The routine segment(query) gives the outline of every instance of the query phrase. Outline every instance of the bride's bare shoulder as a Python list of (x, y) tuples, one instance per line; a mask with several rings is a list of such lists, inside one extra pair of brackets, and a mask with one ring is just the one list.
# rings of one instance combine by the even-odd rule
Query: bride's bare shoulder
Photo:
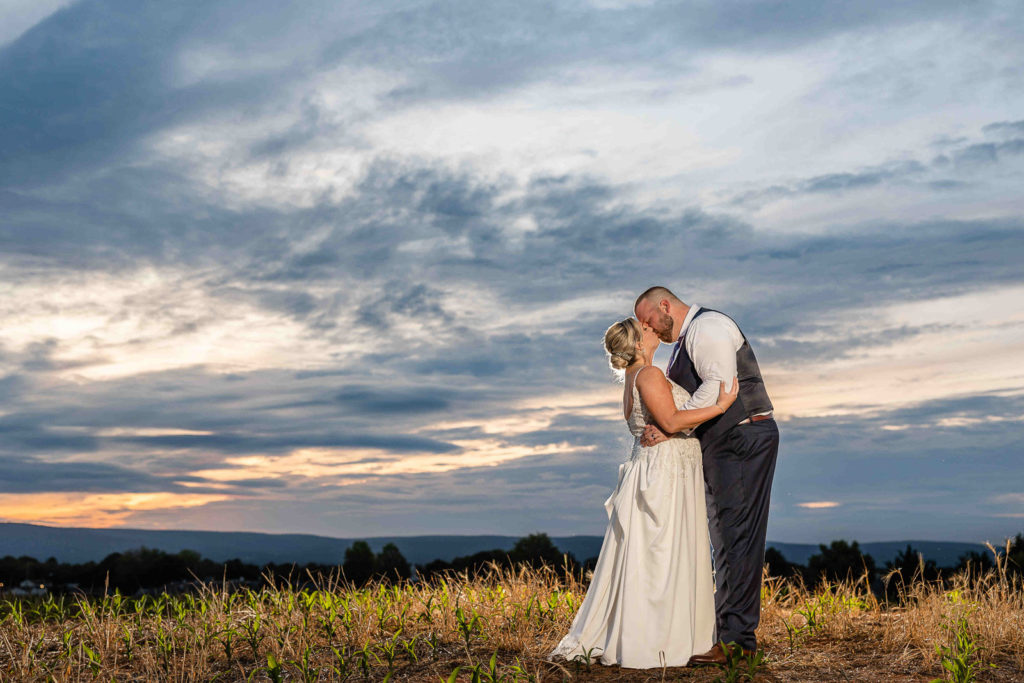
[(667, 382), (663, 371), (658, 366), (647, 366), (639, 370), (635, 376), (635, 383), (638, 388), (659, 385)]

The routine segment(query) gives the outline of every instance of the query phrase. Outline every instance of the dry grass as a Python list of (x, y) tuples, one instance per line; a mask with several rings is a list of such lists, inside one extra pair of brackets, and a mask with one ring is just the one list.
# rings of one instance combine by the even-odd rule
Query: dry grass
[[(98, 600), (81, 597), (16, 599), (0, 604), (0, 681), (207, 681), (216, 680), (403, 681), (595, 681), (728, 680), (726, 671), (714, 669), (629, 670), (579, 662), (554, 664), (544, 657), (567, 630), (586, 588), (579, 580), (561, 580), (555, 570), (494, 569), (484, 578), (450, 577), (425, 583), (355, 589), (332, 578), (300, 590), (291, 586), (229, 593), (216, 586), (202, 586), (197, 594), (134, 600), (114, 594)], [(1024, 680), (1024, 586), (1000, 568), (982, 576), (960, 575), (944, 586), (917, 580), (902, 589), (899, 604), (881, 604), (859, 579), (814, 588), (768, 577), (763, 588), (763, 614), (759, 637), (767, 663), (753, 672), (756, 681), (927, 681), (949, 675), (937, 647), (946, 647), (946, 662), (959, 658), (977, 667), (977, 680), (1002, 681)], [(750, 667), (744, 662), (733, 680), (745, 680)]]

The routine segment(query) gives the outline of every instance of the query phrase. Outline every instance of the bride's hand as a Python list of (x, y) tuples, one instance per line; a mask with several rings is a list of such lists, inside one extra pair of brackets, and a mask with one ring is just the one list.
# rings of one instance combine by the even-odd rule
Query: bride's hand
[(729, 408), (736, 399), (738, 395), (738, 380), (734, 376), (731, 389), (727, 391), (724, 382), (720, 382), (720, 389), (718, 399), (715, 404), (721, 409), (723, 413)]
[(646, 447), (651, 447), (670, 438), (656, 424), (649, 424), (645, 427), (643, 436), (641, 438), (642, 445)]

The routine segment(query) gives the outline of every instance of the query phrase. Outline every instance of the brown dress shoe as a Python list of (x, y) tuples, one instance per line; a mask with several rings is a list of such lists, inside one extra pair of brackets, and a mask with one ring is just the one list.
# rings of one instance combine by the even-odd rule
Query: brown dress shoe
[(693, 655), (688, 661), (687, 666), (697, 666), (719, 664), (725, 664), (727, 660), (726, 654), (720, 644), (715, 644), (710, 650), (702, 654)]
[[(727, 655), (721, 644), (717, 643), (708, 652), (701, 654), (693, 655), (688, 661), (687, 666), (718, 665), (722, 665), (726, 664), (728, 660)], [(756, 650), (741, 649), (741, 656), (751, 658), (755, 656)]]

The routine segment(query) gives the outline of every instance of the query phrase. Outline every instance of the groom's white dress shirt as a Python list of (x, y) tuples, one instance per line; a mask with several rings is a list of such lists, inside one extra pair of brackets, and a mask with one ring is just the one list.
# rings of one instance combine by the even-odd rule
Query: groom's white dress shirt
[[(675, 360), (683, 343), (703, 382), (680, 409), (687, 410), (708, 407), (715, 404), (719, 395), (720, 382), (724, 382), (728, 390), (737, 372), (736, 355), (744, 342), (743, 336), (736, 324), (728, 317), (712, 310), (693, 320), (701, 306), (694, 304), (690, 308), (685, 318), (669, 364), (670, 369)], [(771, 411), (757, 414), (771, 415)]]

